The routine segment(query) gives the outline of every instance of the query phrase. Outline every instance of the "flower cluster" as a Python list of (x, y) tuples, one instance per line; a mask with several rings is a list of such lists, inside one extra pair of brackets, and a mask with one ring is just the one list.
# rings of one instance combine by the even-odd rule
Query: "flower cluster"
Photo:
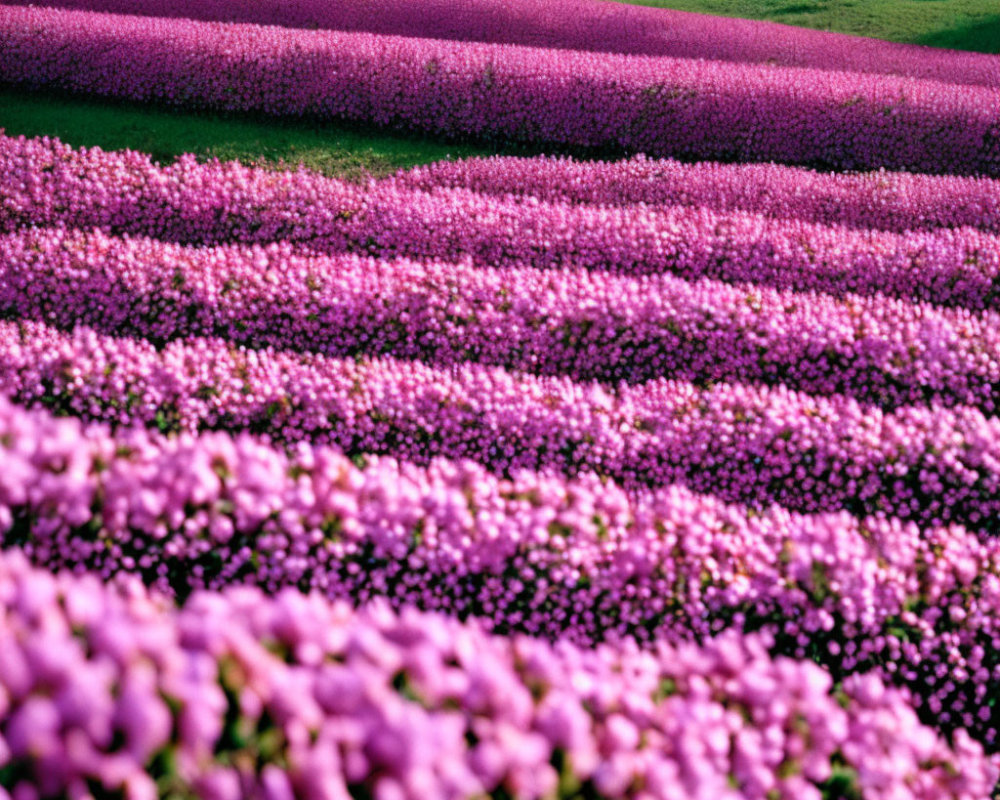
[(851, 169), (877, 167), (1000, 176), (1000, 90), (883, 75), (663, 57), (636, 56), (334, 31), (318, 31), (5, 5), (0, 21), (0, 81), (180, 106), (353, 121), (438, 136), (551, 144), (563, 148), (730, 160), (768, 160)]
[(35, 561), (54, 567), (89, 568), (106, 578), (134, 572), (162, 590), (185, 596), (193, 590), (253, 582), (273, 592), (293, 585), (359, 604), (380, 597), (401, 608), (412, 606), (478, 619), (499, 632), (519, 631), (587, 646), (632, 637), (650, 646), (730, 632), (762, 631), (773, 651), (817, 661), (839, 676), (876, 668), (884, 680), (908, 686), (931, 723), (946, 730), (961, 726), (995, 747), (1000, 718), (984, 701), (1000, 689), (1000, 580), (1000, 541), (983, 542), (957, 526), (926, 530), (890, 519), (856, 519), (845, 514), (801, 516), (776, 508), (758, 514), (674, 487), (632, 497), (590, 475), (571, 480), (526, 472), (502, 481), (471, 462), (436, 461), (425, 469), (374, 457), (361, 469), (330, 448), (301, 445), (288, 456), (250, 438), (211, 434), (168, 439), (135, 431), (118, 434), (0, 404), (0, 439), (5, 465), (0, 502), (7, 543), (18, 542)]
[(202, 244), (232, 242), (308, 242), (320, 238), (328, 242), (364, 201), (365, 187), (302, 170), (296, 172), (247, 167), (235, 162), (200, 164), (192, 155), (185, 155), (169, 166), (158, 166), (147, 155), (130, 150), (107, 152), (97, 148), (75, 150), (58, 140), (0, 136), (0, 171), (6, 178), (0, 186), (0, 232), (33, 225), (99, 228), (108, 232), (141, 234), (166, 240)]
[(611, 6), (586, 0), (464, 0), (458, 10), (454, 0), (370, 0), (342, 0), (332, 3), (321, 0), (243, 0), (199, 0), (179, 6), (170, 0), (49, 0), (48, 5), (99, 11), (307, 28), (328, 28), (421, 37), (525, 45), (576, 50), (706, 59), (913, 76), (947, 82), (1000, 88), (1000, 59), (979, 53), (946, 51), (755, 21), (625, 5)]

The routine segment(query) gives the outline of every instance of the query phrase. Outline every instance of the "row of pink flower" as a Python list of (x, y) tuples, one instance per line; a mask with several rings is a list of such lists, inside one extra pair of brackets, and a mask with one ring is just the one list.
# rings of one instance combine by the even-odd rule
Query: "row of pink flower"
[[(401, 172), (387, 180), (401, 186), (431, 191), (441, 188), (463, 188), (486, 194), (530, 196), (549, 202), (625, 206), (633, 204), (699, 206), (719, 211), (744, 211), (817, 223), (897, 231), (969, 226), (1000, 234), (1000, 182), (989, 179), (879, 171), (860, 173), (826, 173), (775, 164), (723, 164), (715, 162), (685, 163), (641, 156), (617, 161), (579, 161), (564, 157), (545, 156), (526, 158), (496, 156), (442, 161)], [(9, 175), (21, 175), (37, 169), (39, 162), (69, 171), (75, 161), (86, 159), (90, 175), (51, 176), (36, 191), (38, 200), (23, 200), (25, 210), (50, 202), (43, 192), (78, 193), (86, 204), (84, 182), (94, 181), (120, 157), (116, 154), (82, 153), (48, 142), (11, 144), (11, 156), (5, 155), (0, 139), (0, 156)], [(206, 164), (205, 169), (220, 169)], [(70, 205), (74, 200), (59, 200)]]
[[(131, 151), (105, 152), (97, 148), (76, 150), (54, 139), (29, 139), (0, 136), (0, 231), (28, 224), (63, 225), (141, 234), (190, 243), (294, 241), (306, 243), (330, 238), (365, 202), (388, 186), (432, 192), (442, 189), (466, 189), (487, 195), (523, 195), (554, 204), (693, 206), (720, 212), (741, 211), (808, 222), (901, 232), (946, 227), (973, 227), (1000, 234), (1000, 182), (995, 180), (883, 172), (856, 174), (823, 173), (771, 164), (689, 164), (640, 157), (616, 162), (580, 162), (565, 158), (498, 158), (443, 161), (360, 186), (306, 171), (288, 172), (242, 166), (235, 162), (201, 164), (189, 155), (166, 167), (153, 164), (147, 155)], [(535, 205), (527, 205), (522, 214), (540, 213)]]
[(107, 12), (297, 27), (368, 31), (373, 33), (561, 48), (577, 50), (708, 59), (914, 76), (955, 83), (1000, 87), (1000, 57), (941, 50), (754, 21), (583, 0), (425, 0), (356, 0), (332, 3), (321, 0), (243, 0), (200, 0), (179, 6), (169, 0), (48, 0), (47, 5)]
[[(568, 484), (524, 474), (511, 484), (494, 480), (471, 465), (436, 464), (428, 472), (379, 461), (360, 472), (328, 448), (301, 447), (292, 461), (247, 437), (215, 435), (167, 440), (135, 431), (113, 439), (101, 428), (82, 429), (75, 420), (53, 420), (3, 403), (0, 408), (6, 462), (2, 499), (13, 536), (28, 540), (34, 559), (82, 566), (87, 560), (100, 563), (102, 574), (143, 569), (166, 577), (171, 568), (190, 586), (201, 581), (217, 587), (246, 577), (232, 574), (255, 555), (264, 561), (251, 577), (275, 590), (295, 577), (297, 570), (325, 590), (359, 589), (362, 596), (396, 594), (396, 601), (448, 606), (449, 592), (466, 602), (465, 613), (476, 610), (470, 585), (481, 576), (486, 593), (501, 608), (507, 595), (522, 589), (527, 597), (516, 605), (506, 618), (498, 612), (495, 624), (523, 627), (515, 615), (517, 605), (542, 604), (547, 565), (562, 572), (561, 579), (585, 598), (583, 578), (636, 586), (637, 596), (624, 589), (622, 611), (641, 624), (658, 601), (647, 597), (644, 612), (641, 587), (666, 589), (661, 614), (669, 619), (684, 604), (687, 611), (723, 615), (723, 607), (740, 608), (741, 558), (746, 569), (776, 561), (765, 540), (786, 537), (777, 569), (796, 582), (784, 592), (761, 584), (759, 609), (775, 609), (786, 622), (795, 608), (808, 609), (795, 630), (792, 625), (775, 626), (794, 648), (814, 626), (821, 637), (834, 612), (847, 616), (846, 640), (850, 631), (883, 630), (859, 651), (845, 646), (861, 669), (878, 660), (880, 650), (905, 652), (913, 670), (927, 661), (937, 674), (923, 684), (929, 706), (943, 697), (949, 704), (942, 725), (964, 721), (958, 712), (978, 707), (987, 686), (996, 677), (984, 648), (995, 634), (980, 605), (997, 591), (975, 568), (997, 557), (957, 529), (928, 535), (926, 543), (914, 528), (872, 521), (869, 527), (852, 524), (846, 516), (809, 520), (774, 511), (759, 520), (674, 489), (653, 497), (649, 503), (632, 507), (625, 494), (590, 479)], [(934, 637), (916, 649), (892, 632), (894, 594), (956, 603), (945, 620), (928, 608), (900, 612), (902, 625)], [(874, 559), (858, 562), (860, 553), (872, 554), (869, 542), (886, 545), (882, 556), (894, 563), (873, 571)], [(238, 566), (229, 575), (202, 571), (230, 552)], [(618, 571), (601, 577), (588, 574), (601, 560), (617, 562)], [(684, 585), (686, 572), (700, 569), (702, 592)], [(324, 632), (327, 628), (295, 614), (302, 631)], [(567, 610), (567, 628), (589, 610), (576, 604)], [(439, 570), (453, 576), (436, 587), (422, 578)], [(520, 575), (496, 574), (507, 562), (520, 560)], [(661, 556), (690, 546), (690, 554), (673, 562)], [(752, 607), (755, 591), (744, 591), (744, 608)], [(971, 721), (982, 728), (996, 727), (983, 717)], [(91, 533), (65, 535), (68, 524)], [(837, 664), (833, 648), (819, 655)], [(914, 681), (910, 672), (892, 678)]]
[(133, 585), (106, 586), (92, 576), (50, 575), (15, 554), (0, 557), (2, 733), (6, 796), (26, 800), (42, 797), (109, 795), (152, 800), (167, 793), (216, 800), (343, 800), (363, 794), (379, 800), (465, 800), (492, 792), (526, 800), (594, 794), (608, 798), (736, 800), (781, 796), (815, 800), (845, 796), (982, 800), (998, 771), (962, 731), (952, 747), (916, 719), (904, 696), (871, 676), (850, 678), (834, 694), (830, 676), (809, 662), (769, 657), (760, 638), (725, 636), (702, 645), (660, 646), (651, 654), (627, 647), (584, 650), (522, 637), (503, 639), (440, 616), (374, 605), (361, 611), (289, 590), (270, 598), (251, 588), (199, 594), (179, 610)]
[(112, 340), (83, 330), (71, 338), (35, 328), (26, 348), (8, 325), (2, 388), (27, 401), (46, 402), (60, 410), (123, 424), (139, 422), (169, 430), (195, 431), (203, 428), (263, 432), (279, 440), (327, 442), (351, 453), (384, 453), (425, 463), (434, 456), (474, 459), (505, 475), (521, 469), (596, 472), (633, 489), (678, 483), (733, 501), (760, 506), (776, 502), (806, 512), (846, 509), (858, 514), (883, 512), (929, 524), (960, 523), (989, 533), (1000, 521), (1000, 420), (972, 408), (904, 407), (889, 415), (841, 396), (818, 398), (789, 391), (722, 384), (704, 390), (683, 382), (662, 380), (615, 390), (562, 378), (536, 378), (476, 365), (447, 370), (412, 362), (335, 360), (269, 351), (244, 351), (220, 340), (179, 340), (160, 353), (145, 342)]
[[(609, 270), (629, 274), (673, 273), (685, 278), (705, 277), (840, 294), (882, 292), (905, 298), (980, 308), (1000, 304), (1000, 237), (971, 228), (904, 233), (849, 229), (788, 219), (774, 219), (744, 211), (716, 211), (704, 206), (601, 208), (485, 194), (463, 188), (414, 189), (391, 182), (364, 188), (331, 181), (309, 180), (306, 174), (278, 176), (235, 166), (199, 167), (189, 160), (174, 169), (156, 170), (138, 156), (113, 157), (100, 169), (104, 154), (98, 154), (96, 166), (90, 158), (74, 159), (60, 169), (58, 158), (14, 158), (4, 166), (15, 166), (0, 196), (0, 230), (30, 224), (91, 226), (194, 243), (289, 241), (319, 253), (358, 251), (382, 257), (471, 259), (473, 264)], [(150, 172), (134, 171), (137, 164)]]
[(339, 119), (449, 137), (520, 141), (557, 146), (729, 160), (768, 160), (855, 168), (883, 166), (921, 171), (1000, 176), (1000, 94), (998, 90), (887, 76), (706, 61), (550, 50), (513, 46), (129, 16), (8, 5), (0, 17), (0, 81), (195, 108)]
[[(996, 661), (998, 584), (989, 578), (1000, 556), (997, 544), (983, 545), (959, 528), (922, 532), (911, 525), (875, 520), (860, 523), (845, 515), (799, 517), (778, 509), (757, 515), (673, 488), (635, 500), (591, 477), (568, 482), (526, 473), (501, 482), (470, 463), (435, 462), (428, 470), (377, 459), (360, 471), (334, 450), (303, 445), (289, 458), (246, 436), (234, 439), (221, 434), (165, 439), (136, 430), (113, 438), (104, 431), (1, 403), (0, 441), (7, 464), (0, 495), (8, 543), (21, 541), (33, 560), (53, 566), (94, 567), (105, 581), (122, 572), (138, 573), (161, 588), (185, 593), (201, 585), (220, 590), (232, 583), (256, 582), (274, 593), (293, 583), (357, 602), (379, 597), (480, 619), (498, 629), (557, 635), (566, 632), (582, 647), (616, 634), (640, 634), (652, 650), (669, 642), (762, 626), (769, 647), (822, 661), (843, 676), (879, 666), (885, 679), (913, 685), (934, 723), (947, 730), (968, 725), (993, 748), (998, 720), (983, 702), (1000, 677)], [(307, 618), (298, 617), (302, 630), (322, 631)]]
[(188, 243), (265, 242), (278, 241), (307, 242), (318, 237), (328, 237), (344, 223), (341, 215), (353, 213), (363, 201), (367, 188), (305, 170), (295, 172), (243, 166), (237, 162), (199, 164), (193, 155), (185, 155), (169, 166), (154, 164), (148, 155), (131, 150), (106, 152), (97, 148), (76, 150), (55, 139), (0, 136), (0, 171), (6, 178), (0, 185), (0, 231), (8, 232), (25, 225), (60, 225), (141, 234)]
[[(469, 360), (543, 374), (565, 374), (575, 379), (633, 383), (666, 376), (700, 382), (720, 380), (777, 383), (820, 394), (843, 393), (884, 408), (927, 402), (974, 405), (991, 414), (997, 411), (1000, 381), (1000, 320), (995, 313), (914, 305), (877, 296), (837, 300), (827, 296), (741, 287), (709, 281), (691, 283), (669, 276), (630, 278), (588, 272), (483, 269), (464, 264), (377, 261), (356, 256), (306, 257), (286, 246), (190, 248), (155, 241), (62, 230), (30, 230), (0, 238), (0, 312), (68, 328), (84, 323), (103, 331), (164, 341), (191, 336), (214, 336), (249, 346), (312, 351), (334, 356), (387, 354), (446, 366)], [(12, 328), (4, 336), (7, 349), (20, 347)]]
[(1000, 236), (968, 228), (899, 233), (821, 225), (794, 219), (774, 219), (744, 211), (718, 212), (703, 206), (630, 207), (598, 207), (541, 202), (530, 197), (497, 197), (459, 188), (423, 192), (387, 185), (371, 190), (357, 207), (343, 211), (326, 232), (309, 237), (305, 246), (316, 252), (358, 251), (381, 257), (435, 258), (452, 261), (468, 257), (475, 265), (604, 270), (624, 274), (673, 274), (690, 279), (704, 277), (837, 294), (880, 292), (907, 299), (980, 308), (1000, 305)]

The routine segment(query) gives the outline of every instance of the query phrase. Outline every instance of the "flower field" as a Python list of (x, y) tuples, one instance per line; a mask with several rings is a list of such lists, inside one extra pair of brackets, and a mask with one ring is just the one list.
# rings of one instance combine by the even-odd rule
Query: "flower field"
[(52, 137), (0, 136), (0, 800), (987, 800), (1000, 796), (1000, 57), (928, 49), (758, 23), (582, 0), (295, 2), (60, 0), (53, 7), (0, 3), (0, 84), (26, 91), (323, 125), (330, 120), (444, 142), (521, 147), (531, 154), (447, 160), (363, 181), (186, 157), (162, 165), (141, 152), (72, 147)]

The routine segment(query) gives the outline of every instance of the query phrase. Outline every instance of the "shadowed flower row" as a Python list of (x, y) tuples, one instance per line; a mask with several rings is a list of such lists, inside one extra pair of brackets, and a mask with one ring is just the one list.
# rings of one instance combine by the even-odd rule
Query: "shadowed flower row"
[(0, 78), (6, 82), (179, 106), (345, 120), (452, 138), (525, 142), (568, 148), (731, 160), (768, 160), (852, 169), (884, 166), (927, 172), (1000, 176), (1000, 90), (889, 76), (685, 59), (617, 55), (331, 31), (315, 31), (7, 5), (0, 19)]
[(198, 0), (179, 7), (170, 0), (50, 0), (50, 5), (99, 11), (307, 28), (328, 28), (444, 39), (465, 40), (579, 50), (708, 59), (914, 76), (952, 83), (1000, 87), (1000, 57), (968, 52), (947, 51), (763, 22), (625, 5), (615, 6), (589, 0), (462, 0), (422, 0), (418, 5), (408, 0), (343, 0), (332, 4), (323, 0), (259, 0), (239, 2), (235, 0)]

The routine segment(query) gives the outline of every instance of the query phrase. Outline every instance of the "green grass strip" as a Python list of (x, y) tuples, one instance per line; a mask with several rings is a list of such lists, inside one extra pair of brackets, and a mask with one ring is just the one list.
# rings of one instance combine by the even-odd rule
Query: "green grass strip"
[(0, 86), (0, 125), (7, 135), (54, 136), (73, 146), (98, 146), (106, 150), (131, 149), (145, 152), (161, 163), (168, 163), (183, 153), (280, 168), (293, 168), (300, 164), (328, 175), (350, 178), (384, 175), (403, 168), (448, 158), (466, 157), (490, 152), (475, 146), (445, 143), (340, 125), (217, 115), (203, 112), (189, 113), (135, 104), (122, 104), (78, 97), (53, 96)]
[(761, 20), (902, 42), (989, 53), (1000, 53), (1000, 6), (996, 0), (623, 0), (634, 4)]

